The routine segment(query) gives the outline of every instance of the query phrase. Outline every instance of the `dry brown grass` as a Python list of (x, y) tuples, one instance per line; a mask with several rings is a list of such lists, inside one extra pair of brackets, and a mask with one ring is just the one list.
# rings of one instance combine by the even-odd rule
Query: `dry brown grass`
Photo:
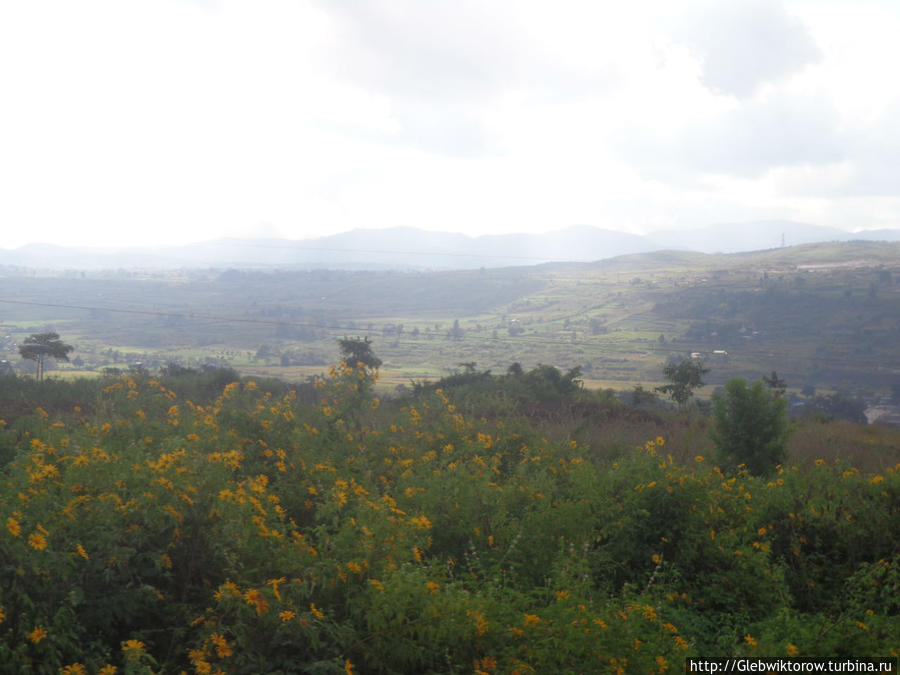
[(862, 471), (876, 473), (900, 463), (900, 429), (877, 425), (862, 425), (840, 420), (821, 422), (810, 419), (796, 421), (789, 441), (788, 460), (790, 464), (807, 465), (814, 463), (816, 459), (823, 459), (830, 463), (837, 459)]

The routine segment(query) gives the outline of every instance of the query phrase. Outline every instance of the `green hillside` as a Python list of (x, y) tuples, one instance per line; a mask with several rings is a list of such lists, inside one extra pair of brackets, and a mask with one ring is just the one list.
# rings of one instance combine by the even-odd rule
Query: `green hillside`
[(776, 368), (792, 385), (875, 394), (889, 390), (900, 374), (900, 244), (853, 242), (808, 245), (743, 254), (713, 255), (671, 251), (625, 256), (595, 263), (559, 264), (459, 272), (394, 272), (215, 270), (168, 273), (73, 273), (55, 276), (3, 276), (2, 330), (7, 336), (7, 359), (19, 363), (11, 343), (50, 327), (76, 346), (77, 367), (86, 371), (138, 362), (148, 365), (212, 363), (237, 367), (241, 372), (294, 377), (318, 372), (329, 359), (334, 339), (343, 335), (370, 335), (385, 362), (385, 382), (394, 385), (425, 377), (439, 377), (470, 361), (499, 372), (517, 361), (529, 368), (543, 362), (565, 368), (580, 366), (590, 382), (621, 388), (659, 382), (662, 362), (698, 352), (712, 369), (709, 381), (719, 385), (735, 374), (752, 378)]

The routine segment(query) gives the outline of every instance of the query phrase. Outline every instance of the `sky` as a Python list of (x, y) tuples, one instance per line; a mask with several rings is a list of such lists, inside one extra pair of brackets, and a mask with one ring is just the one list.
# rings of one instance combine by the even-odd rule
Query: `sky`
[(582, 224), (634, 233), (771, 219), (800, 221), (854, 230), (900, 226), (900, 3), (894, 1), (688, 0), (477, 0), (3, 0), (0, 4), (0, 249), (33, 242), (91, 246), (180, 244), (224, 237), (310, 238), (354, 229), (405, 226), (470, 234), (548, 231)]

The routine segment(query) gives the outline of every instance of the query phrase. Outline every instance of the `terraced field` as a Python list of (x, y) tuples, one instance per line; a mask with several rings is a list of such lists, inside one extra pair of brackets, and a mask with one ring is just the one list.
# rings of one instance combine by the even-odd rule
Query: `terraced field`
[(471, 271), (430, 273), (262, 270), (211, 270), (170, 273), (94, 273), (45, 276), (8, 273), (0, 279), (3, 288), (0, 323), (7, 360), (21, 368), (14, 344), (32, 332), (53, 329), (76, 347), (74, 369), (91, 370), (140, 364), (151, 367), (173, 361), (187, 365), (228, 364), (245, 373), (295, 378), (318, 372), (335, 357), (335, 339), (347, 335), (369, 335), (384, 362), (382, 388), (447, 374), (467, 362), (499, 373), (516, 361), (529, 368), (543, 362), (563, 368), (581, 366), (588, 384), (625, 388), (658, 383), (664, 361), (699, 353), (711, 369), (709, 381), (717, 385), (734, 376), (755, 377), (775, 369), (792, 385), (871, 393), (887, 390), (900, 379), (900, 249), (897, 244), (854, 242), (810, 245), (754, 253), (716, 256), (670, 251), (622, 257), (588, 264), (558, 264)]

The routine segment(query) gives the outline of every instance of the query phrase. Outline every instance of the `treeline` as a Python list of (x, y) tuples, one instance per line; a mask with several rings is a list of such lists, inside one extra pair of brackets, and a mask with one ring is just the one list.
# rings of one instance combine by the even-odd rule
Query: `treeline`
[[(238, 378), (234, 371), (173, 369), (153, 374), (138, 370), (96, 381), (31, 383), (16, 377), (2, 381), (4, 464), (0, 480), (0, 673), (117, 672), (496, 673), (675, 672), (687, 656), (897, 656), (900, 606), (900, 464), (873, 471), (858, 470), (845, 460), (766, 466), (767, 476), (720, 463), (707, 434), (713, 422), (686, 411), (649, 411), (623, 405), (608, 392), (582, 391), (578, 373), (545, 366), (493, 375), (469, 366), (440, 382), (414, 384), (407, 396), (382, 401), (373, 391), (377, 361), (359, 343), (325, 376), (298, 387)], [(759, 393), (745, 383), (749, 408)], [(638, 444), (627, 433), (645, 434)]]

